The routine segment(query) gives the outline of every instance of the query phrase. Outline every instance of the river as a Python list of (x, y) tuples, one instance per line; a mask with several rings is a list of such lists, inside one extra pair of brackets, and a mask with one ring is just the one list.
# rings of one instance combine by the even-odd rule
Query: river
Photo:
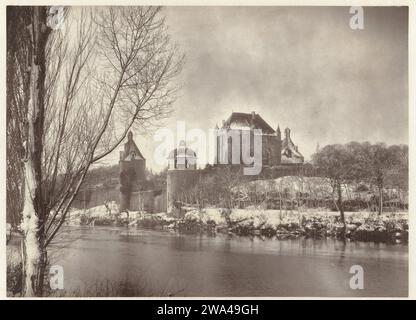
[[(65, 232), (67, 241), (53, 246), (50, 257), (53, 263), (61, 265), (64, 271), (64, 284), (67, 291), (75, 290), (101, 282), (128, 278), (145, 283), (147, 295), (159, 296), (166, 295), (203, 297), (214, 296), (236, 296), (280, 297), (311, 296), (317, 297), (368, 296), (408, 296), (408, 246), (357, 242), (349, 242), (345, 243), (331, 239), (319, 240), (306, 239), (284, 240), (240, 237), (224, 235), (211, 236), (205, 235), (187, 235), (160, 231), (113, 227), (88, 227), (66, 227)], [(364, 289), (351, 290), (349, 283), (352, 276), (349, 272), (351, 265), (361, 265), (364, 271)]]

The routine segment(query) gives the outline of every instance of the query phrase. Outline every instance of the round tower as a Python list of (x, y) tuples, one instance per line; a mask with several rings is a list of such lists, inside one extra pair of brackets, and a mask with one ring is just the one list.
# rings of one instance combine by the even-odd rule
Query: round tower
[(199, 172), (196, 167), (197, 163), (196, 164), (197, 157), (195, 152), (191, 149), (187, 147), (185, 142), (181, 141), (178, 148), (171, 151), (168, 157), (167, 186), (167, 213), (173, 213), (175, 207), (178, 207), (178, 203), (183, 202), (183, 195), (198, 182)]

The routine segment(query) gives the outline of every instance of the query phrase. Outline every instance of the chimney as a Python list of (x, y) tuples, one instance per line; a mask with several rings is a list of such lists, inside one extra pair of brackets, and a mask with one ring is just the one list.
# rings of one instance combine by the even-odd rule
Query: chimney
[(254, 128), (255, 117), (256, 115), (254, 111), (252, 111), (251, 114), (251, 118), (250, 122), (251, 128)]
[(290, 130), (291, 129), (287, 128), (285, 130), (285, 137), (286, 139), (290, 138)]
[(280, 165), (281, 163), (281, 159), (282, 145), (281, 132), (279, 124), (276, 131), (276, 136), (277, 148), (278, 148), (277, 152), (277, 156), (275, 160), (276, 161), (275, 163), (276, 165)]

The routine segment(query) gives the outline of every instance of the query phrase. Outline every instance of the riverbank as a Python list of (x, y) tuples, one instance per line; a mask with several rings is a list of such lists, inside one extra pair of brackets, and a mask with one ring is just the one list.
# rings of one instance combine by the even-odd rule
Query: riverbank
[[(356, 241), (341, 241), (331, 238), (318, 239), (302, 238), (279, 240), (275, 238), (257, 237), (242, 237), (219, 233), (214, 237), (205, 233), (187, 234), (131, 227), (120, 227), (64, 226), (64, 232), (72, 238), (50, 247), (49, 256), (52, 265), (60, 265), (64, 270), (64, 292), (52, 292), (53, 296), (100, 296), (104, 295), (125, 296), (188, 296), (192, 297), (205, 296), (252, 296), (267, 297), (308, 296), (357, 297), (406, 296), (408, 291), (408, 246)], [(348, 280), (351, 276), (349, 272), (351, 266), (357, 264), (365, 268), (365, 290), (351, 290)], [(19, 250), (18, 243), (14, 243), (14, 250)], [(321, 279), (325, 274), (325, 282)]]
[[(206, 232), (212, 234), (223, 232), (240, 236), (251, 236), (275, 237), (279, 239), (305, 237), (318, 239), (327, 237), (342, 238), (343, 226), (340, 220), (338, 213), (328, 212), (281, 213), (277, 210), (201, 209), (190, 209), (183, 217), (171, 223), (171, 219), (166, 219), (165, 214), (144, 216), (138, 221), (138, 225), (145, 227), (150, 225), (161, 226), (188, 233)], [(346, 238), (356, 241), (367, 241), (397, 243), (408, 243), (408, 230), (407, 213), (391, 213), (380, 216), (375, 213), (360, 212), (354, 213), (350, 212), (346, 214)]]
[[(279, 239), (305, 237), (318, 239), (327, 237), (338, 238), (342, 237), (343, 227), (338, 212), (322, 211), (317, 210), (304, 212), (272, 210), (244, 209), (206, 208), (199, 209), (190, 207), (184, 208), (182, 216), (177, 218), (170, 216), (165, 213), (149, 214), (137, 212), (119, 213), (113, 204), (111, 208), (107, 205), (93, 208), (85, 211), (76, 211), (71, 214), (73, 224), (104, 226), (112, 225), (121, 226), (135, 226), (143, 228), (173, 230), (184, 233), (198, 233), (205, 232), (212, 235), (216, 233), (225, 233), (246, 236), (276, 237)], [(408, 243), (408, 212), (385, 213), (379, 216), (376, 212), (345, 212), (346, 228), (346, 238), (356, 241), (368, 241), (394, 243)]]

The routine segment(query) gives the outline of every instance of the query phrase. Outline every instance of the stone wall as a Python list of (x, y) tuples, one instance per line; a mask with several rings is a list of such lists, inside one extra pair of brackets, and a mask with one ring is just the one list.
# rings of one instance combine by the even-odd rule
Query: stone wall
[(144, 211), (148, 213), (153, 213), (166, 212), (167, 208), (166, 201), (167, 196), (165, 190), (147, 190), (149, 191), (144, 191), (132, 192), (130, 200), (130, 211)]
[(102, 205), (107, 202), (115, 201), (119, 204), (119, 196), (120, 192), (118, 187), (107, 188), (103, 187), (104, 188), (89, 189), (81, 190), (75, 199), (72, 205), (74, 208), (83, 209), (83, 208), (87, 209), (98, 206)]
[[(172, 213), (176, 201), (180, 201), (187, 192), (208, 175), (213, 174), (221, 174), (221, 170), (231, 166), (223, 165), (218, 165), (209, 170), (169, 170), (167, 173), (167, 185), (166, 190), (132, 191), (129, 202), (130, 211), (146, 211), (150, 213), (161, 212), (165, 212)], [(241, 178), (248, 181), (262, 179), (273, 179), (284, 176), (313, 176), (315, 173), (310, 165), (283, 165), (270, 167), (264, 166), (260, 175), (246, 176), (242, 175), (242, 167), (238, 166), (233, 166), (235, 175), (241, 175)], [(121, 195), (119, 187), (108, 188), (102, 187), (93, 190), (89, 189), (81, 191), (73, 203), (73, 207), (78, 208), (90, 208), (102, 205), (107, 202), (116, 201), (119, 205), (123, 199)]]
[(275, 166), (280, 165), (281, 161), (281, 143), (280, 139), (273, 135), (263, 135), (262, 138), (262, 162), (267, 165), (271, 166)]
[(187, 170), (168, 170), (167, 175), (167, 212), (172, 213), (176, 201), (177, 201), (181, 198), (182, 194), (191, 188), (198, 183), (201, 174), (201, 170), (185, 169)]
[[(131, 193), (130, 200), (130, 211), (144, 211), (151, 213), (166, 212), (167, 208), (167, 204), (166, 190), (149, 190), (147, 191), (136, 191)], [(88, 189), (80, 192), (72, 204), (73, 207), (79, 209), (88, 209), (93, 207), (100, 206), (108, 202), (115, 201), (120, 206), (121, 201), (123, 201), (123, 197), (120, 192), (118, 187), (111, 188), (106, 188)]]
[[(243, 164), (243, 142), (242, 144), (243, 131), (238, 129), (231, 129), (226, 132), (225, 131), (217, 136), (217, 146), (216, 157), (218, 164), (232, 164), (232, 156), (233, 144), (237, 151), (239, 148), (239, 155), (237, 159), (233, 159), (238, 163)], [(273, 166), (279, 165), (281, 162), (281, 144), (280, 135), (268, 134), (261, 135), (262, 145), (262, 161), (264, 165)], [(254, 147), (255, 143), (253, 131), (250, 134), (250, 156), (254, 156)]]

